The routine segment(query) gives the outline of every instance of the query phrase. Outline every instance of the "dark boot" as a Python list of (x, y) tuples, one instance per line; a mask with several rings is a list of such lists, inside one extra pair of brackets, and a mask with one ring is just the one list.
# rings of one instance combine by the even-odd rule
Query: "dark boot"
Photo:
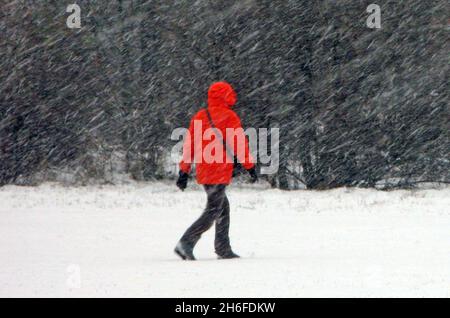
[(229, 259), (240, 258), (240, 256), (236, 254), (232, 251), (231, 250), (227, 252), (219, 255), (218, 256), (219, 259)]
[(187, 244), (180, 241), (176, 246), (174, 250), (174, 251), (178, 256), (184, 260), (196, 260), (193, 254), (193, 248)]

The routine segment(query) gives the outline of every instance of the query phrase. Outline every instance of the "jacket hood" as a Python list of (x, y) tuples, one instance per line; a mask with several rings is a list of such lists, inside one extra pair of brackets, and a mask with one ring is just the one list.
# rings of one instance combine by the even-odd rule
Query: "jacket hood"
[(237, 94), (229, 83), (225, 82), (216, 82), (211, 85), (208, 92), (208, 107), (223, 107), (230, 108), (237, 103)]

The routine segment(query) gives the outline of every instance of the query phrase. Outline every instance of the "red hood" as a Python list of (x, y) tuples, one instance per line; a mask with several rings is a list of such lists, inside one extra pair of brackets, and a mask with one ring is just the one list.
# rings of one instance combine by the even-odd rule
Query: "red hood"
[(211, 85), (208, 92), (208, 108), (217, 107), (222, 107), (231, 108), (237, 101), (237, 95), (231, 85), (225, 82), (216, 82)]

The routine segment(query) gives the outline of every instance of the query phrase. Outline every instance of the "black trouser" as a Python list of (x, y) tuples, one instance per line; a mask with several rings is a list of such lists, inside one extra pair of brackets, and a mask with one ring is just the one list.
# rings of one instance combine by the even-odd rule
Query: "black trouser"
[(207, 194), (207, 204), (205, 209), (201, 216), (190, 226), (184, 234), (181, 239), (182, 242), (187, 244), (193, 248), (203, 233), (210, 229), (214, 222), (216, 223), (215, 242), (215, 250), (218, 255), (223, 255), (231, 250), (229, 238), (230, 213), (229, 202), (225, 193), (226, 185), (221, 184), (219, 185), (203, 185)]

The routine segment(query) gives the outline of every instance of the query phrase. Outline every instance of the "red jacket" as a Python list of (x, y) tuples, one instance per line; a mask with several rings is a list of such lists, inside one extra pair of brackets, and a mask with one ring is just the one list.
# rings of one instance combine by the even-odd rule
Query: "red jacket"
[[(222, 141), (214, 133), (204, 134), (207, 129), (211, 128), (207, 114), (204, 108), (194, 115), (190, 122), (189, 133), (185, 138), (183, 149), (183, 158), (180, 163), (180, 170), (186, 173), (190, 173), (192, 163), (196, 163), (196, 170), (197, 182), (200, 184), (229, 184), (232, 178), (233, 166), (232, 158), (227, 153)], [(250, 154), (248, 146), (248, 142), (243, 131), (239, 116), (230, 108), (236, 103), (237, 99), (236, 94), (231, 85), (225, 82), (219, 82), (212, 84), (208, 92), (208, 109), (215, 127), (221, 132), (223, 139), (227, 141), (228, 146), (233, 152), (245, 169), (250, 169), (254, 166), (253, 159)], [(226, 128), (234, 128), (234, 143), (231, 135), (227, 137)], [(210, 153), (220, 159), (211, 161), (209, 154)], [(194, 125), (197, 125), (197, 135), (194, 130)], [(199, 131), (203, 137), (197, 138)], [(215, 149), (222, 150), (222, 155)]]

